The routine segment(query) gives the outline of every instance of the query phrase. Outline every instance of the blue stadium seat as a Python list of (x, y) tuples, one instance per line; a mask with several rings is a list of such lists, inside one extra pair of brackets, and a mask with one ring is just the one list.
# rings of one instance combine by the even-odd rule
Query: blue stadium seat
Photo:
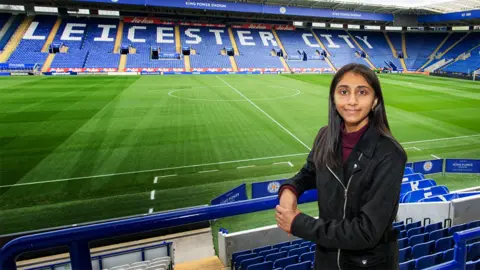
[(401, 188), (400, 194), (402, 194), (401, 196), (411, 191), (426, 188), (436, 186), (436, 182), (434, 180), (430, 179), (426, 179), (422, 180), (416, 181), (411, 181), (402, 183)]
[(412, 248), (411, 247), (407, 247), (399, 250), (399, 262), (401, 263), (406, 261), (410, 259), (411, 257)]
[(247, 270), (259, 270), (272, 269), (273, 267), (273, 262), (271, 261), (266, 261), (268, 262), (264, 262), (256, 264), (251, 265), (247, 267)]
[(466, 264), (466, 268), (464, 269), (469, 270), (476, 270), (480, 269), (480, 260), (479, 260), (475, 262), (472, 262), (474, 261), (468, 262)]
[(473, 221), (468, 223), (467, 226), (468, 229), (479, 227), (480, 227), (480, 220), (476, 220), (478, 221)]
[(264, 262), (264, 258), (259, 256), (254, 258), (243, 260), (240, 265), (240, 269), (247, 269), (248, 267), (248, 266)]
[(299, 256), (304, 253), (309, 252), (309, 247), (301, 247), (299, 248), (293, 249), (289, 251), (288, 255), (289, 257), (292, 256), (297, 255)]
[(441, 238), (449, 236), (448, 232), (448, 228), (443, 228), (445, 229), (436, 230), (429, 233), (429, 241), (436, 240), (437, 240)]
[(290, 265), (284, 268), (284, 270), (311, 270), (312, 266), (312, 263), (309, 261), (304, 261), (306, 262), (301, 262), (296, 264)]
[(405, 226), (406, 225), (403, 224), (399, 225), (393, 226), (393, 230), (394, 229), (398, 231), (401, 231), (405, 230)]
[(462, 231), (467, 229), (467, 224), (461, 224), (453, 226), (448, 229), (448, 233), (449, 235), (453, 235), (455, 232)]
[(399, 249), (401, 249), (405, 248), (409, 246), (409, 239), (407, 238), (402, 238), (398, 240)]
[(415, 227), (417, 228), (413, 228), (409, 230), (407, 230), (407, 237), (410, 238), (410, 237), (424, 233), (424, 227)]
[(409, 242), (408, 240), (409, 246), (411, 246), (412, 247), (418, 244), (423, 243), (428, 241), (428, 234), (426, 233), (423, 234), (415, 235), (409, 238)]
[(409, 260), (411, 261), (404, 262), (400, 262), (399, 269), (400, 270), (415, 270), (415, 260)]
[(300, 239), (296, 239), (298, 240), (291, 241), (291, 245), (296, 245), (301, 246), (299, 245), (305, 241), (306, 240)]
[(257, 253), (257, 254), (263, 251), (269, 250), (273, 248), (270, 246), (263, 246), (265, 247), (261, 247), (253, 249), (253, 253)]
[(451, 236), (449, 237), (441, 238), (435, 241), (435, 251), (438, 252), (445, 251), (451, 248), (453, 248), (454, 244), (453, 236), (452, 238)]
[(259, 252), (258, 255), (264, 257), (264, 258), (268, 255), (276, 253), (280, 252), (279, 251), (279, 249), (275, 248), (274, 249), (266, 250)]
[(234, 263), (236, 261), (237, 257), (242, 255), (251, 254), (252, 252), (252, 250), (243, 250), (245, 251), (240, 251), (232, 253), (232, 263)]
[(311, 261), (313, 263), (315, 259), (315, 252), (306, 252), (308, 253), (303, 253), (300, 257), (300, 262), (307, 261)]
[(453, 248), (445, 251), (444, 250), (443, 256), (443, 260), (444, 262), (451, 261), (453, 260), (454, 256), (454, 250)]
[(235, 269), (240, 269), (240, 266), (243, 261), (246, 260), (258, 257), (258, 255), (254, 253), (250, 253), (252, 254), (246, 254), (237, 256), (234, 263)]
[(437, 222), (439, 223), (430, 224), (425, 226), (425, 230), (423, 230), (427, 233), (429, 233), (436, 230), (442, 229), (442, 222)]
[(404, 175), (402, 181), (403, 182), (417, 181), (425, 179), (423, 174), (419, 173), (412, 173), (414, 174)]
[(421, 222), (420, 221), (411, 223), (405, 225), (405, 230), (407, 231), (413, 228), (421, 227)]
[(430, 241), (425, 243), (424, 243), (416, 245), (417, 246), (412, 247), (412, 258), (416, 258), (415, 259), (428, 255), (429, 255), (434, 252), (435, 246), (435, 241)]
[(295, 249), (299, 247), (298, 243), (297, 245), (283, 246), (285, 247), (280, 248), (280, 251), (287, 251), (287, 252), (293, 249)]
[(401, 202), (404, 203), (409, 203), (418, 202), (423, 199), (426, 198), (433, 196), (448, 194), (449, 192), (448, 188), (445, 186), (433, 186), (435, 187), (426, 188), (408, 192), (403, 196)]
[(304, 242), (300, 244), (300, 247), (309, 247), (309, 249), (312, 244), (310, 241), (306, 241), (308, 242)]
[(435, 254), (429, 255), (416, 259), (415, 266), (416, 269), (423, 269), (442, 263), (443, 258), (443, 254), (441, 253), (437, 253)]
[(315, 251), (316, 249), (316, 244), (312, 244), (310, 247), (310, 251)]
[(413, 174), (414, 172), (412, 168), (408, 167), (407, 166), (404, 170), (404, 175)]
[(288, 257), (287, 256), (288, 252), (287, 251), (283, 251), (281, 252), (280, 252), (268, 255), (265, 257), (265, 261), (270, 261), (274, 262), (279, 259), (282, 258)]
[(402, 230), (404, 231), (400, 231), (398, 234), (398, 238), (406, 238), (407, 237), (406, 234), (407, 233), (406, 230)]
[(468, 250), (467, 256), (467, 260), (475, 261), (480, 259), (480, 242), (479, 242), (469, 245)]
[(395, 222), (391, 225), (394, 227), (400, 225), (404, 225), (404, 221), (398, 221), (400, 222)]
[(292, 256), (290, 257), (282, 258), (275, 261), (274, 264), (274, 268), (278, 268), (282, 267), (283, 268), (287, 266), (298, 262), (299, 258), (298, 256)]
[(283, 243), (279, 243), (272, 246), (272, 248), (276, 248), (280, 249), (285, 246), (290, 246), (290, 242), (281, 242)]

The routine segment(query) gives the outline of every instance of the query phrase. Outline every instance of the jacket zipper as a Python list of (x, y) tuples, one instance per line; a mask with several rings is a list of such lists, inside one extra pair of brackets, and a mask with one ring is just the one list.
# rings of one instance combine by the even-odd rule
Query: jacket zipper
[[(327, 168), (341, 185), (344, 189), (344, 201), (343, 212), (343, 216), (342, 220), (344, 220), (346, 215), (346, 209), (348, 196), (348, 190), (351, 180), (353, 177), (353, 172), (352, 175), (349, 177), (346, 188), (345, 186), (339, 178), (331, 169), (327, 164)], [(341, 249), (338, 249), (337, 254), (337, 265), (339, 270), (342, 270), (340, 263), (340, 259)], [(363, 153), (362, 152), (358, 160), (359, 161), (360, 161), (363, 155)], [(357, 165), (357, 164), (355, 164), (354, 167), (355, 170)]]

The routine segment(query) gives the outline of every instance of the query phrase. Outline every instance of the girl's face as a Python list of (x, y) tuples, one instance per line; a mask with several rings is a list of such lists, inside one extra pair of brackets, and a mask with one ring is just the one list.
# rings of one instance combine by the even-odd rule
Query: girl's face
[(345, 123), (346, 132), (353, 132), (358, 130), (368, 123), (368, 114), (377, 103), (377, 98), (375, 97), (375, 93), (371, 86), (369, 85), (363, 76), (352, 72), (348, 72), (347, 71), (336, 86), (334, 94), (334, 100), (337, 111), (343, 119)]

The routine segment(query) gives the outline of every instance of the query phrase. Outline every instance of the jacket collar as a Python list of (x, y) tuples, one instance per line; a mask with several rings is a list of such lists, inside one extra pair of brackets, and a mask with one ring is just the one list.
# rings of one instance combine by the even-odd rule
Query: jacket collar
[(375, 147), (379, 139), (380, 135), (375, 129), (373, 125), (374, 124), (371, 124), (370, 120), (368, 124), (369, 126), (356, 145), (355, 148), (356, 149), (362, 153), (370, 158), (374, 155), (373, 154)]

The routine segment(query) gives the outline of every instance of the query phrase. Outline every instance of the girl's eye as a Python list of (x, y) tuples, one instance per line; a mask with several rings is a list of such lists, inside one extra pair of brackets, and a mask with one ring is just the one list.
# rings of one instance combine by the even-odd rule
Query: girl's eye
[(359, 93), (361, 95), (365, 95), (368, 93), (364, 90), (360, 90)]
[(340, 94), (344, 95), (347, 94), (348, 91), (346, 90), (340, 90)]

